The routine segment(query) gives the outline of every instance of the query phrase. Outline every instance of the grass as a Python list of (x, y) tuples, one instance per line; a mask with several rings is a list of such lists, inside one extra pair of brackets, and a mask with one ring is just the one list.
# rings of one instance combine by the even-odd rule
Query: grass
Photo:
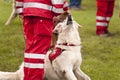
[[(118, 7), (118, 0), (116, 0), (114, 14), (111, 20), (109, 28), (109, 31), (115, 35), (113, 36), (104, 38), (96, 36), (95, 32), (96, 26), (95, 28), (96, 8), (96, 0), (83, 0), (82, 6), (87, 8), (86, 10), (82, 11), (77, 11), (71, 10), (71, 12), (74, 18), (77, 22), (83, 26), (83, 27), (79, 29), (80, 34), (82, 41), (82, 50), (83, 62), (81, 66), (82, 70), (90, 76), (92, 80), (120, 80), (120, 38), (120, 20), (118, 17), (119, 8)], [(8, 26), (5, 26), (4, 24), (9, 16), (9, 15), (11, 11), (11, 3), (8, 3), (3, 0), (1, 0), (0, 5), (0, 70), (7, 71), (16, 71), (21, 63), (23, 59), (24, 48), (25, 46), (22, 27), (21, 22), (18, 17)]]
[(20, 23), (19, 18), (16, 18), (11, 25), (7, 26), (4, 25), (8, 18), (11, 12), (11, 10), (12, 4), (3, 0), (1, 0), (0, 3), (0, 70), (7, 71), (14, 71), (18, 69), (18, 67), (22, 61), (23, 60), (24, 46), (25, 46), (24, 43), (24, 39), (22, 30), (21, 21)]

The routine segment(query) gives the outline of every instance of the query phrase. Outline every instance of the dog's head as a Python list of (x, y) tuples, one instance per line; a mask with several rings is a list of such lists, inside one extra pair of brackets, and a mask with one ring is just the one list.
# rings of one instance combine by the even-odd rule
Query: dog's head
[(62, 32), (68, 28), (72, 28), (77, 29), (83, 26), (79, 25), (75, 20), (74, 21), (71, 15), (68, 15), (64, 21), (58, 23), (55, 27), (53, 31), (53, 33), (54, 33), (58, 34)]
[(54, 25), (55, 26), (59, 23), (65, 20), (66, 18), (69, 14), (68, 12), (64, 12), (59, 15), (59, 20), (55, 20)]
[(82, 26), (80, 25), (74, 20), (73, 19), (71, 15), (68, 15), (64, 21), (57, 24), (54, 29), (53, 32), (53, 33), (58, 34), (58, 41), (56, 41), (61, 43), (63, 42), (67, 43), (65, 42), (70, 43), (79, 43), (80, 40), (79, 35), (78, 28)]

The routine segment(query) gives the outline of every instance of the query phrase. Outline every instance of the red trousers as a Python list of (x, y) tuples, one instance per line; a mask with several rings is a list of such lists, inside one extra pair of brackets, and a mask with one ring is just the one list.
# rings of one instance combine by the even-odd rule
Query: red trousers
[(42, 80), (44, 73), (44, 60), (46, 53), (48, 50), (50, 46), (52, 34), (53, 27), (53, 23), (51, 19), (49, 19), (38, 17), (25, 17), (24, 20), (24, 31), (26, 42), (26, 47), (24, 55), (24, 80)]
[(108, 33), (108, 30), (109, 22), (113, 14), (114, 6), (114, 1), (116, 0), (97, 0), (97, 6), (96, 19), (96, 33), (97, 35), (101, 34)]

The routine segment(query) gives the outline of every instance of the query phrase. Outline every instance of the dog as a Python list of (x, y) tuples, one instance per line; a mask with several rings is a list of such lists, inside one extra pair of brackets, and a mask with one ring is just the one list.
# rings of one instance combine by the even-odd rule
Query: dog
[[(45, 60), (45, 79), (43, 80), (91, 80), (90, 77), (85, 74), (80, 68), (81, 62), (82, 64), (81, 49), (81, 41), (79, 35), (78, 28), (81, 27), (77, 22), (73, 21), (72, 17), (71, 16), (70, 14), (66, 19), (65, 21), (61, 22), (54, 28), (53, 33), (54, 33), (58, 34), (58, 38), (57, 42), (55, 46), (55, 48), (52, 53), (48, 53)], [(60, 50), (60, 54), (59, 52)]]
[[(54, 49), (52, 50), (54, 51), (48, 51), (46, 56), (45, 59), (45, 63), (44, 68), (45, 66), (45, 71), (43, 80), (91, 80), (89, 76), (84, 73), (80, 68), (81, 62), (82, 64), (81, 47), (81, 41), (79, 35), (78, 28), (81, 27), (77, 22), (73, 21), (73, 19), (69, 14), (66, 19), (64, 21), (57, 24), (53, 31), (53, 33), (58, 34), (58, 38)], [(20, 69), (15, 72), (0, 72), (0, 80), (4, 79), (3, 80), (7, 79), (12, 80), (23, 80), (24, 75), (23, 72), (23, 65), (25, 63), (22, 63), (21, 67), (20, 65)], [(6, 78), (4, 77), (2, 76), (6, 76)], [(11, 76), (15, 76), (14, 78)]]

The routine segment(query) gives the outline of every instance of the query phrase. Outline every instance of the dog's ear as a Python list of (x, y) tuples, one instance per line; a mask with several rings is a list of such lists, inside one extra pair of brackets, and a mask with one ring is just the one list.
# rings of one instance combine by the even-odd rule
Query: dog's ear
[(75, 21), (74, 20), (74, 25), (75, 23), (78, 27), (79, 28), (84, 27), (82, 26), (78, 23)]

